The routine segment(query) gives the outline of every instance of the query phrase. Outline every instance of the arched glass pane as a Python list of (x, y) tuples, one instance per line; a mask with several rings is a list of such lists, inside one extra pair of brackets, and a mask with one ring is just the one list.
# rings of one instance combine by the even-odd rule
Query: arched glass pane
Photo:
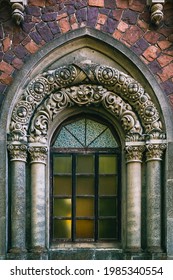
[(109, 128), (103, 124), (97, 122), (89, 119), (82, 119), (75, 122), (68, 124), (62, 128), (57, 137), (53, 146), (53, 147), (58, 148), (58, 147), (65, 148), (88, 148), (86, 147), (93, 148), (114, 148), (118, 147), (118, 145), (116, 141)]

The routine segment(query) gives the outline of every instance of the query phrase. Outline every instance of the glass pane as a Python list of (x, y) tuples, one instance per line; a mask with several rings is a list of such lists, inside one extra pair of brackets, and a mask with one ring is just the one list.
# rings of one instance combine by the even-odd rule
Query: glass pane
[(100, 198), (99, 201), (99, 216), (116, 216), (116, 199), (114, 198)]
[(53, 185), (53, 194), (56, 195), (71, 195), (72, 191), (72, 180), (71, 176), (66, 176), (68, 177), (62, 176), (54, 176)]
[[(87, 119), (86, 122), (86, 145), (89, 146), (90, 146), (90, 142), (91, 144), (94, 140), (95, 139), (103, 132), (106, 128), (106, 126), (102, 124), (89, 119)], [(98, 147), (97, 145), (96, 147)]]
[(77, 220), (76, 223), (76, 236), (77, 240), (79, 238), (94, 238), (94, 221), (90, 220)]
[(104, 176), (99, 176), (99, 195), (117, 195), (117, 189), (118, 185), (117, 180), (118, 182), (116, 175), (112, 175), (106, 176), (102, 175)]
[(54, 216), (65, 217), (71, 217), (71, 199), (67, 198), (55, 198), (54, 201), (54, 205), (53, 214)]
[(78, 155), (77, 158), (76, 174), (77, 173), (84, 173), (82, 174), (93, 173), (94, 171), (94, 156), (92, 155)]
[(56, 238), (66, 238), (70, 239), (71, 237), (71, 220), (54, 220), (53, 223), (53, 237)]
[(94, 177), (88, 176), (77, 176), (76, 181), (76, 191), (77, 195), (94, 195)]
[(66, 126), (66, 127), (70, 133), (72, 133), (79, 142), (84, 146), (85, 146), (85, 119), (81, 119), (81, 120), (76, 121), (67, 125)]
[(94, 216), (94, 199), (92, 198), (77, 198), (76, 201), (76, 216), (79, 217), (85, 217), (83, 216), (87, 217)]
[(99, 148), (114, 148), (118, 147), (118, 145), (110, 130), (108, 129), (106, 129), (103, 133), (90, 144), (89, 147), (96, 148), (96, 147)]
[(69, 174), (70, 173), (71, 175), (72, 167), (72, 157), (70, 156), (64, 156), (58, 155), (54, 155), (53, 162), (53, 170), (54, 174), (62, 173), (63, 174), (67, 174), (65, 173)]
[(57, 148), (61, 147), (62, 148), (69, 148), (67, 147), (80, 148), (84, 146), (69, 132), (66, 128), (62, 128), (53, 146), (53, 147)]
[(114, 155), (100, 155), (99, 160), (99, 173), (102, 174), (116, 174), (117, 172), (117, 157)]
[(99, 223), (99, 231), (98, 229), (99, 234), (99, 238), (117, 238), (117, 233), (116, 229), (117, 225), (116, 224), (116, 220), (112, 219), (113, 220), (108, 219), (110, 220), (100, 220)]

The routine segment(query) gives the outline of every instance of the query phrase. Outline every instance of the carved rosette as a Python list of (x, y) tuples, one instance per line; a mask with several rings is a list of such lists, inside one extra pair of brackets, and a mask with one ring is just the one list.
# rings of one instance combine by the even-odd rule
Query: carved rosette
[(130, 145), (125, 147), (126, 155), (126, 163), (133, 162), (142, 162), (143, 152), (144, 154), (145, 149), (145, 145)]
[(26, 162), (27, 160), (27, 146), (23, 144), (9, 144), (8, 147), (9, 154), (10, 156), (10, 160), (13, 161), (21, 161)]
[(128, 139), (133, 140), (134, 134), (140, 136), (142, 133), (142, 128), (135, 113), (132, 110), (131, 106), (122, 100), (123, 99), (114, 93), (107, 90), (101, 86), (85, 85), (81, 85), (78, 87), (74, 86), (51, 94), (50, 97), (45, 100), (44, 104), (39, 107), (32, 122), (29, 141), (32, 142), (37, 142), (46, 143), (47, 139), (47, 132), (50, 122), (55, 118), (59, 111), (67, 107), (76, 105), (80, 106), (84, 105), (89, 106), (96, 106), (100, 103), (117, 118), (119, 119), (126, 134)]
[(147, 151), (146, 155), (147, 157), (147, 161), (160, 160), (162, 160), (162, 157), (165, 150), (167, 146), (165, 143), (160, 143), (162, 144), (147, 144), (146, 147)]
[(28, 151), (29, 151), (31, 161), (29, 162), (32, 163), (41, 163), (46, 164), (48, 150), (47, 147), (39, 146), (36, 147), (36, 146), (32, 147), (29, 147)]
[[(159, 113), (150, 96), (146, 93), (141, 85), (130, 76), (118, 70), (108, 66), (91, 64), (84, 64), (79, 66), (73, 65), (68, 65), (60, 67), (54, 70), (50, 70), (41, 74), (31, 81), (19, 99), (13, 110), (10, 126), (10, 141), (27, 141), (28, 130), (31, 118), (34, 118), (34, 124), (30, 130), (33, 134), (33, 129), (35, 129), (35, 135), (42, 130), (41, 135), (47, 133), (48, 119), (54, 118), (58, 111), (75, 104), (79, 106), (85, 106), (101, 104), (101, 103), (112, 113), (116, 115), (119, 110), (119, 104), (124, 102), (119, 100), (123, 100), (127, 101), (126, 105), (120, 105), (120, 107), (126, 106), (127, 111), (131, 111), (131, 114), (124, 114), (124, 118), (121, 118), (122, 125), (129, 137), (129, 133), (133, 132), (133, 136), (137, 132), (138, 134), (142, 132), (141, 125), (142, 125), (144, 129), (143, 133), (148, 135), (148, 139), (163, 139), (165, 137)], [(34, 112), (39, 110), (45, 111), (40, 116), (39, 120)], [(140, 120), (133, 122), (133, 127), (130, 128), (137, 112)], [(136, 136), (130, 139), (130, 141), (136, 141)], [(84, 83), (84, 87), (80, 85)], [(42, 107), (39, 106), (44, 103)]]

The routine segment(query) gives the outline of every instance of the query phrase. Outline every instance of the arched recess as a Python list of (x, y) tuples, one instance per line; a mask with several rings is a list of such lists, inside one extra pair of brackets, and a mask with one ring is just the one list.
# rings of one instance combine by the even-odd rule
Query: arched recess
[[(169, 113), (157, 98), (164, 100), (161, 90), (151, 75), (138, 58), (119, 42), (102, 33), (88, 29), (83, 29), (64, 36), (56, 46), (57, 41), (36, 55), (32, 62), (23, 70), (23, 77), (22, 84), (18, 77), (12, 89), (17, 93), (6, 102), (6, 109), (11, 100), (10, 112), (7, 123), (8, 141), (8, 148), (11, 161), (11, 167), (13, 184), (12, 193), (12, 218), (11, 253), (17, 249), (24, 252), (26, 248), (25, 220), (26, 200), (25, 194), (26, 162), (30, 162), (32, 175), (31, 180), (31, 186), (35, 199), (32, 203), (34, 218), (32, 222), (32, 247), (36, 249), (44, 249), (46, 245), (45, 228), (45, 185), (47, 158), (49, 146), (47, 141), (50, 134), (49, 127), (54, 126), (58, 113), (70, 106), (76, 108), (101, 106), (111, 115), (115, 117), (124, 134), (124, 145), (126, 156), (126, 185), (127, 193), (126, 232), (123, 247), (132, 251), (141, 249), (141, 171), (141, 166), (144, 153), (147, 159), (147, 187), (152, 197), (148, 206), (148, 231), (147, 242), (149, 250), (161, 250), (161, 222), (160, 218), (161, 204), (153, 208), (153, 204), (160, 200), (160, 192), (155, 196), (156, 188), (161, 189), (161, 162), (167, 141), (172, 137), (170, 118), (168, 118)], [(107, 42), (101, 50), (100, 44), (106, 36)], [(74, 60), (74, 54), (76, 55), (80, 49), (79, 61)], [(87, 61), (86, 56), (92, 52), (91, 61)], [(42, 213), (38, 212), (39, 205), (42, 205)], [(100, 58), (105, 63), (100, 66)], [(79, 41), (80, 48), (76, 46)], [(95, 51), (100, 52), (97, 56)], [(36, 198), (39, 192), (39, 199)]]

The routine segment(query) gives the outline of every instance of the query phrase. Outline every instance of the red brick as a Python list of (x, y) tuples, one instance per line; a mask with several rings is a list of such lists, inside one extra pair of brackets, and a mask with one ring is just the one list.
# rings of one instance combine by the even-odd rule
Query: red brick
[(10, 65), (4, 61), (1, 61), (0, 64), (0, 71), (4, 72), (9, 75), (14, 71), (14, 68)]
[(39, 50), (39, 46), (33, 41), (32, 40), (24, 46), (26, 47), (25, 48), (32, 54), (36, 53), (35, 52)]
[(98, 16), (97, 23), (103, 25), (104, 25), (107, 19), (107, 15), (103, 14), (99, 14)]
[(116, 1), (117, 8), (121, 8), (122, 9), (130, 7), (129, 6), (129, 0), (123, 0), (125, 1), (120, 0), (116, 0)]
[(59, 20), (63, 18), (66, 18), (68, 16), (67, 13), (61, 13), (63, 14), (59, 14), (57, 17), (57, 20)]
[(140, 0), (129, 0), (129, 7), (130, 9), (138, 12), (142, 12), (145, 8), (145, 4), (140, 2), (142, 1)]
[(159, 40), (160, 36), (161, 35), (154, 31), (151, 31), (147, 32), (144, 36), (144, 37), (146, 40), (147, 41), (152, 44), (158, 43), (156, 42)]
[(2, 73), (0, 76), (0, 82), (4, 83), (2, 84), (10, 85), (12, 83), (13, 79), (13, 78), (6, 73)]
[(170, 47), (172, 44), (170, 41), (164, 40), (165, 41), (160, 41), (157, 43), (159, 47), (163, 50), (164, 50)]
[(172, 61), (173, 61), (173, 57), (171, 56), (162, 54), (159, 58), (157, 58), (158, 61), (161, 66), (163, 67), (167, 65)]
[(122, 37), (123, 36), (121, 32), (117, 30), (113, 33), (113, 37), (117, 39), (118, 40), (120, 40)]
[(156, 47), (154, 46), (150, 46), (144, 51), (143, 56), (150, 62), (157, 58), (159, 51), (160, 50)]
[(89, 0), (88, 3), (90, 6), (104, 7), (104, 0)]
[(158, 74), (160, 78), (163, 82), (171, 78), (172, 76), (173, 78), (173, 62), (171, 63), (163, 68), (163, 69), (162, 73), (158, 73)]
[(46, 0), (29, 0), (29, 3), (27, 4), (34, 6), (44, 7), (45, 5)]
[(3, 41), (3, 51), (6, 52), (10, 49), (12, 42), (10, 38), (8, 37), (6, 37)]
[(125, 41), (129, 44), (132, 45), (138, 40), (142, 37), (144, 32), (137, 26), (131, 26), (125, 33), (123, 39)]
[(117, 27), (118, 30), (122, 32), (125, 32), (129, 27), (130, 26), (126, 23), (122, 21), (120, 21)]
[(70, 24), (69, 23), (68, 18), (62, 18), (59, 22), (59, 26), (61, 30), (62, 33), (64, 33), (68, 32), (71, 28)]
[(120, 10), (117, 9), (112, 11), (114, 19), (118, 20), (118, 22), (121, 18), (123, 11), (124, 10), (118, 9)]

